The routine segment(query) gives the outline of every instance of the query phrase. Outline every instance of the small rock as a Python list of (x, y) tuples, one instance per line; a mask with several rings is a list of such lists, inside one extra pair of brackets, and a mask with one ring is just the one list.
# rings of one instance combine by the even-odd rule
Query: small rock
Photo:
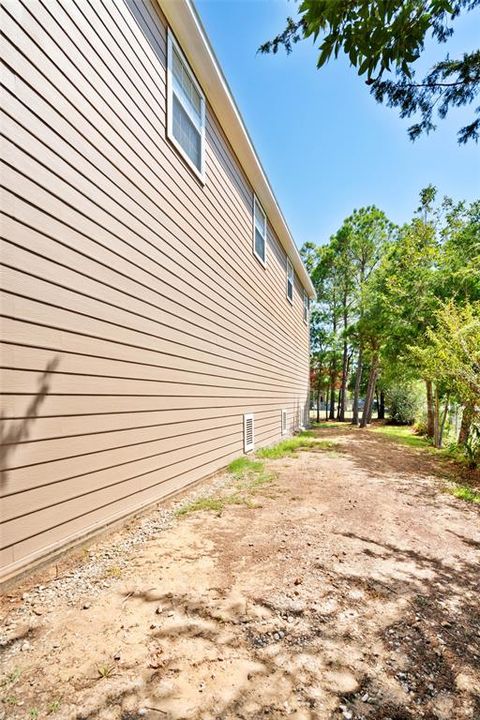
[(91, 606), (91, 603), (87, 602), (83, 604), (83, 608), (84, 610), (88, 610)]
[(368, 693), (365, 693), (362, 697), (362, 699), (361, 697), (362, 702), (367, 702), (369, 698)]
[(296, 578), (294, 581), (294, 585), (297, 586), (301, 584), (302, 584), (303, 580), (300, 578)]
[(119, 652), (118, 652), (114, 654), (113, 659), (117, 661), (119, 661), (121, 658), (121, 656)]
[(290, 623), (294, 622), (294, 617), (290, 615), (287, 618), (287, 622)]
[(155, 614), (159, 615), (160, 614), (163, 612), (163, 608), (160, 606), (158, 606), (155, 611)]
[(151, 630), (155, 629), (157, 627), (156, 624), (151, 624), (150, 627)]
[(30, 651), (32, 647), (30, 643), (28, 641), (24, 641), (21, 647), (21, 651), (23, 652)]

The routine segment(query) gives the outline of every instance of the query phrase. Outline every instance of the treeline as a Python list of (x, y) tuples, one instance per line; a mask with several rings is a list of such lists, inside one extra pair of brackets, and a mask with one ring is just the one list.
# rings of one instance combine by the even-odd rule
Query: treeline
[(347, 401), (351, 405), (352, 423), (366, 426), (371, 420), (375, 397), (381, 417), (385, 401), (392, 421), (403, 423), (417, 422), (418, 429), (430, 437), (436, 447), (441, 447), (447, 426), (451, 434), (453, 416), (459, 419), (455, 440), (469, 451), (480, 439), (480, 200), (469, 204), (445, 198), (438, 203), (436, 187), (430, 186), (421, 191), (419, 208), (410, 222), (401, 227), (395, 225), (374, 205), (354, 211), (325, 245), (304, 244), (301, 253), (316, 288), (317, 298), (311, 313), (311, 384), (314, 403), (319, 407), (320, 398), (325, 398), (328, 418), (346, 420)]

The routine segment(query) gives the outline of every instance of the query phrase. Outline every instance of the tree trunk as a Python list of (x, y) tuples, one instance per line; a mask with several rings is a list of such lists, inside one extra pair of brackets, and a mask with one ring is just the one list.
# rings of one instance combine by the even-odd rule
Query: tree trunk
[(335, 418), (335, 373), (332, 369), (330, 387), (330, 406), (329, 419), (334, 420)]
[(376, 353), (372, 359), (372, 363), (369, 376), (365, 401), (360, 427), (365, 428), (371, 416), (371, 412), (378, 370), (378, 356)]
[(434, 405), (433, 394), (432, 381), (428, 380), (426, 382), (427, 404), (427, 437), (434, 439)]
[(438, 386), (435, 387), (434, 396), (434, 433), (433, 437), (434, 441), (434, 446), (439, 449), (440, 445), (439, 446), (440, 439), (440, 433), (439, 410), (439, 405)]
[(374, 402), (376, 394), (376, 382), (377, 376), (375, 376), (375, 380), (374, 382), (372, 395), (372, 399), (369, 405), (368, 415), (367, 420), (367, 424), (371, 424), (372, 419), (373, 407)]
[(316, 402), (317, 409), (316, 412), (316, 422), (320, 424), (320, 401), (321, 393), (320, 386), (317, 391)]
[(444, 430), (447, 416), (448, 414), (449, 405), (450, 393), (447, 393), (444, 410), (440, 424), (439, 433), (439, 447), (442, 448)]
[(326, 389), (325, 404), (325, 419), (328, 420), (329, 406), (329, 388), (328, 385)]
[(470, 432), (470, 430), (474, 415), (473, 408), (468, 405), (464, 407), (463, 411), (461, 424), (459, 436), (458, 440), (458, 444), (463, 445), (467, 442)]
[(378, 419), (380, 420), (384, 420), (385, 418), (385, 395), (383, 390), (381, 390), (380, 393), (380, 398), (378, 410)]
[(352, 412), (352, 424), (357, 426), (359, 419), (358, 407), (361, 381), (363, 368), (362, 360), (363, 352), (362, 344), (360, 345), (359, 350), (356, 373), (354, 394)]
[(346, 387), (347, 385), (348, 367), (348, 345), (346, 340), (344, 340), (343, 352), (342, 361), (342, 379), (340, 395), (339, 421), (344, 421), (345, 419)]

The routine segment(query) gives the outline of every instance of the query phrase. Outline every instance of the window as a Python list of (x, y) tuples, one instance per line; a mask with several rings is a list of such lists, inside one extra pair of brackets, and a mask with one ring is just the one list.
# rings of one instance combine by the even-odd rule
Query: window
[(308, 295), (304, 289), (303, 294), (303, 318), (305, 323), (308, 323), (309, 319), (310, 301)]
[(168, 137), (189, 165), (200, 178), (204, 181), (204, 158), (205, 98), (170, 30), (168, 36), (168, 77), (167, 133)]
[(253, 245), (254, 254), (260, 261), (264, 265), (266, 265), (266, 239), (267, 223), (266, 216), (256, 197), (254, 195), (254, 200)]
[(254, 450), (254, 414), (244, 414), (244, 451), (247, 452)]
[(289, 259), (287, 257), (287, 297), (289, 301), (293, 304), (293, 292), (294, 276), (294, 272), (293, 267)]

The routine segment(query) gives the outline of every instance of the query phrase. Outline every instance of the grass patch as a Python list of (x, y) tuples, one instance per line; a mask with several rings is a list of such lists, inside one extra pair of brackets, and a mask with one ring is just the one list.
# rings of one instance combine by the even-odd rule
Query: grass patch
[(58, 699), (54, 699), (48, 704), (47, 713), (48, 714), (54, 714), (58, 712), (60, 708), (61, 704), (60, 700)]
[(317, 423), (316, 421), (311, 421), (311, 426), (317, 429), (334, 428), (344, 428), (351, 423), (331, 420), (327, 421), (321, 421)]
[(228, 472), (233, 475), (237, 482), (237, 488), (240, 490), (254, 490), (273, 481), (273, 474), (266, 471), (264, 461), (243, 456), (233, 461), (227, 468)]
[(304, 432), (292, 438), (287, 439), (273, 446), (260, 449), (256, 454), (259, 457), (267, 459), (277, 459), (285, 457), (292, 454), (301, 449), (327, 449), (332, 448), (335, 444), (334, 442), (327, 440), (316, 439), (312, 432)]
[(447, 492), (457, 498), (468, 502), (476, 504), (480, 504), (480, 492), (468, 486), (463, 485), (456, 483), (446, 488), (446, 492)]
[(253, 489), (258, 488), (270, 483), (273, 480), (274, 476), (272, 473), (268, 473), (262, 470), (262, 473), (254, 476), (248, 482), (246, 487)]
[(17, 681), (20, 677), (23, 671), (19, 668), (15, 668), (14, 670), (7, 674), (7, 676), (2, 680), (1, 685), (3, 687), (16, 683)]
[(112, 665), (101, 665), (97, 667), (98, 678), (100, 679), (103, 678), (107, 678), (111, 677), (114, 673), (116, 668)]
[(179, 516), (185, 516), (191, 513), (205, 511), (212, 511), (220, 515), (227, 506), (236, 505), (243, 505), (249, 508), (258, 507), (254, 502), (251, 496), (263, 486), (271, 482), (274, 476), (266, 471), (263, 461), (246, 456), (241, 456), (233, 461), (228, 465), (227, 470), (233, 477), (235, 481), (234, 492), (229, 494), (199, 498), (179, 508), (175, 514)]
[(275, 478), (274, 474), (266, 470), (264, 459), (278, 459), (292, 454), (297, 450), (309, 448), (314, 449), (328, 449), (336, 444), (330, 441), (317, 439), (311, 431), (303, 431), (294, 437), (286, 439), (274, 446), (258, 450), (255, 456), (242, 456), (234, 460), (227, 466), (227, 470), (234, 480), (234, 492), (199, 498), (183, 505), (176, 510), (175, 515), (181, 517), (195, 512), (210, 511), (221, 514), (228, 505), (243, 505), (249, 508), (260, 507), (253, 501), (252, 496), (258, 493)]
[(195, 512), (208, 511), (212, 511), (220, 514), (227, 505), (238, 505), (247, 504), (247, 502), (236, 494), (223, 497), (210, 497), (200, 498), (189, 503), (183, 506), (176, 511), (176, 516), (184, 516)]
[(253, 460), (252, 458), (245, 456), (241, 456), (230, 463), (227, 467), (227, 471), (234, 476), (244, 477), (246, 474), (263, 472), (264, 468), (264, 464), (258, 460)]
[(372, 431), (386, 436), (396, 442), (400, 444), (415, 448), (431, 448), (430, 442), (424, 437), (415, 434), (410, 426), (382, 425), (371, 429)]

